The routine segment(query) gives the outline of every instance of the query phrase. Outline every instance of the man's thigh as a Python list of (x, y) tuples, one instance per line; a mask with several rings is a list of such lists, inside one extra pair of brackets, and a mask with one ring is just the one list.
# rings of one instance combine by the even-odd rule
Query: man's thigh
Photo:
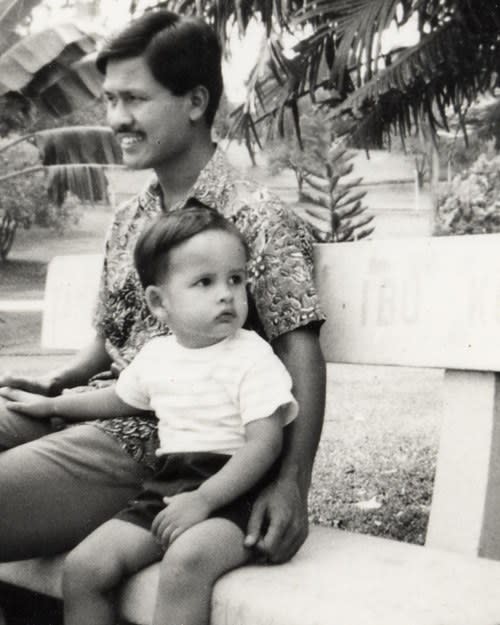
[(72, 548), (98, 526), (116, 513), (139, 491), (142, 482), (151, 473), (127, 455), (113, 438), (92, 424), (79, 424), (9, 449), (0, 454), (0, 500), (2, 507), (0, 518), (0, 561), (50, 555)]
[(0, 452), (17, 446), (29, 441), (32, 441), (52, 432), (51, 426), (49, 422), (44, 420), (37, 420), (12, 412), (6, 408), (6, 401), (0, 396)]

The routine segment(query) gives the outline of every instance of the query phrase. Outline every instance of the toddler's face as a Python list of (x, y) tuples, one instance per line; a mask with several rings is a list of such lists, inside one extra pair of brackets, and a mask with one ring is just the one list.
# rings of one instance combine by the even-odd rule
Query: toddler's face
[(246, 288), (246, 253), (241, 241), (232, 233), (216, 230), (209, 230), (198, 234), (169, 252), (168, 267), (164, 281), (158, 288), (166, 314), (166, 322), (176, 336), (180, 343), (187, 347), (198, 348), (213, 344), (233, 334), (244, 324), (248, 311)]

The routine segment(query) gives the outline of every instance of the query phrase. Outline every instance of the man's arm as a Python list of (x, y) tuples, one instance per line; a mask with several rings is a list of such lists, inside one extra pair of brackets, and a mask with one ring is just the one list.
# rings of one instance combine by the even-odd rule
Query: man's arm
[(26, 376), (6, 373), (0, 376), (0, 386), (8, 387), (48, 396), (59, 395), (63, 389), (86, 384), (92, 376), (108, 368), (112, 362), (106, 351), (103, 338), (97, 335), (87, 347), (82, 349), (65, 367), (39, 376)]
[[(271, 562), (284, 562), (294, 555), (306, 538), (308, 530), (307, 497), (310, 484), (314, 459), (320, 438), (324, 415), (325, 403), (326, 369), (316, 330), (304, 326), (281, 336), (273, 342), (273, 348), (288, 369), (293, 381), (293, 392), (299, 404), (299, 415), (295, 421), (285, 429), (285, 436), (280, 473), (276, 481), (263, 492), (255, 504), (249, 524), (246, 541), (247, 546), (256, 545)], [(269, 524), (262, 534), (265, 521)]]

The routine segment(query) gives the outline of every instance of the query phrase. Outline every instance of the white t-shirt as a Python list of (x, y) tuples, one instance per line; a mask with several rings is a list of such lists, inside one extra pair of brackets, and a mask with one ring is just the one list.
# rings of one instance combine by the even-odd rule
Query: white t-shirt
[(245, 443), (244, 426), (251, 421), (271, 416), (279, 408), (285, 426), (297, 416), (298, 406), (291, 392), (292, 380), (287, 370), (268, 344), (254, 332), (241, 329), (235, 335), (208, 347), (196, 349), (187, 348), (179, 344), (173, 335), (154, 338), (145, 345), (126, 369), (121, 373), (116, 386), (117, 395), (128, 404), (143, 410), (154, 410), (159, 421), (158, 428), (160, 443), (159, 453), (208, 451), (229, 454), (233, 453)]

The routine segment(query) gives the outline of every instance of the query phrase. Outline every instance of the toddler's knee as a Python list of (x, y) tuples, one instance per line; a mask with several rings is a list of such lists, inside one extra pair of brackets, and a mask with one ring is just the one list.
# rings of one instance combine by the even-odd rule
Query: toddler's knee
[(194, 576), (208, 575), (211, 568), (212, 560), (208, 552), (194, 542), (188, 543), (185, 541), (176, 541), (168, 549), (164, 557), (161, 569), (161, 578), (184, 579)]
[(117, 567), (110, 559), (109, 554), (106, 556), (89, 551), (83, 544), (78, 546), (68, 554), (65, 560), (63, 570), (63, 594), (65, 598), (88, 591), (105, 592), (115, 586), (118, 573)]

